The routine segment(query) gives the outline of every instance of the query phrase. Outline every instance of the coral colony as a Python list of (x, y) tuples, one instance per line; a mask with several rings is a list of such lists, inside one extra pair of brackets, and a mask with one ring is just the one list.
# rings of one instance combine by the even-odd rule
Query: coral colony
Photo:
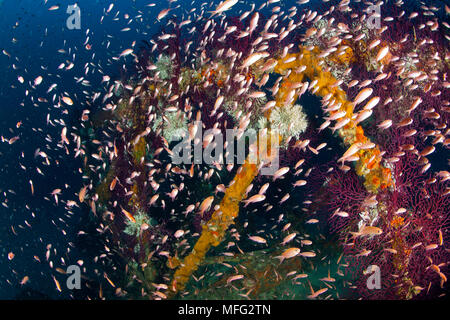
[[(79, 232), (81, 238), (90, 233), (100, 233), (103, 246), (95, 261), (109, 272), (98, 271), (102, 289), (100, 298), (159, 299), (426, 299), (442, 297), (448, 288), (450, 195), (448, 163), (450, 95), (449, 91), (450, 25), (446, 22), (450, 9), (441, 3), (411, 3), (398, 0), (374, 4), (362, 1), (298, 1), (287, 4), (274, 0), (252, 2), (225, 0), (219, 4), (194, 2), (192, 8), (171, 5), (157, 15), (162, 32), (120, 54), (114, 62), (128, 66), (121, 79), (106, 79), (108, 90), (99, 109), (83, 112), (79, 130), (64, 128), (61, 145), (83, 159), (83, 188), (75, 195), (77, 207), (91, 210), (93, 227)], [(192, 151), (177, 161), (185, 147)], [(227, 130), (234, 130), (233, 139), (227, 138)], [(272, 164), (272, 174), (261, 174)], [(251, 139), (249, 129), (258, 133)], [(200, 160), (193, 155), (200, 149)], [(245, 153), (238, 156), (239, 145)], [(213, 161), (203, 161), (207, 154)]]

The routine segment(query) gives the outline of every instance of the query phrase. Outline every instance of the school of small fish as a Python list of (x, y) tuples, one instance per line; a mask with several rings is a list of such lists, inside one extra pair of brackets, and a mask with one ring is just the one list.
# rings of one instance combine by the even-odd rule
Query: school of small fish
[[(39, 51), (53, 43), (59, 46), (49, 62), (38, 58), (39, 67), (34, 69), (17, 48), (16, 33), (2, 51), (2, 61), (14, 80), (8, 89), (20, 98), (14, 120), (1, 129), (0, 156), (8, 160), (1, 172), (18, 178), (0, 184), (2, 210), (11, 216), (5, 232), (14, 245), (4, 246), (0, 257), (11, 273), (0, 277), (0, 287), (37, 288), (42, 278), (54, 288), (52, 294), (77, 299), (65, 286), (69, 265), (79, 266), (87, 299), (150, 299), (232, 297), (238, 299), (342, 299), (349, 288), (362, 298), (372, 298), (364, 284), (377, 264), (390, 277), (377, 294), (379, 299), (407, 299), (444, 296), (450, 263), (449, 232), (450, 210), (449, 131), (450, 99), (450, 26), (447, 22), (450, 8), (442, 2), (417, 2), (415, 7), (403, 0), (373, 3), (354, 0), (282, 1), (221, 0), (212, 2), (171, 0), (124, 7), (117, 2), (105, 5), (98, 23), (118, 27), (100, 31), (84, 28), (76, 41), (53, 39), (55, 30), (44, 28)], [(262, 149), (262, 136), (240, 149), (238, 141), (249, 140), (248, 131), (277, 132), (279, 157), (258, 155), (257, 164), (248, 164), (251, 155)], [(46, 0), (42, 3), (46, 16), (65, 15), (65, 8)], [(192, 268), (181, 288), (173, 274), (182, 266)], [(199, 264), (191, 262), (189, 256), (198, 254), (205, 242), (211, 243)], [(237, 185), (251, 176), (251, 180), (239, 195)], [(36, 230), (48, 222), (48, 234), (38, 234)], [(381, 6), (381, 17), (371, 15), (373, 6)], [(277, 164), (271, 175), (262, 175), (264, 168)], [(366, 21), (378, 21), (379, 27), (371, 28)], [(40, 266), (37, 272), (26, 266)]]

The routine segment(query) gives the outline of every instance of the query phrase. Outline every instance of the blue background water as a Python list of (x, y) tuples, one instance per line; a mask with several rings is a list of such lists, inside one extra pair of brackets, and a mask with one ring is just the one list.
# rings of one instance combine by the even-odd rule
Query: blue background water
[[(73, 217), (67, 219), (63, 205), (56, 206), (54, 200), (48, 201), (42, 199), (56, 188), (60, 188), (66, 183), (70, 185), (61, 198), (75, 200), (75, 194), (82, 186), (82, 179), (77, 170), (81, 165), (80, 161), (64, 155), (64, 151), (56, 148), (54, 143), (48, 143), (53, 146), (48, 150), (44, 139), (48, 133), (57, 140), (61, 127), (54, 128), (45, 124), (48, 112), (51, 119), (64, 119), (68, 126), (77, 126), (80, 113), (84, 108), (79, 103), (87, 99), (82, 90), (95, 92), (100, 89), (101, 74), (97, 71), (84, 76), (84, 67), (87, 62), (102, 66), (102, 71), (113, 79), (119, 78), (120, 63), (107, 63), (112, 56), (117, 56), (125, 48), (131, 47), (131, 42), (149, 38), (145, 33), (150, 34), (157, 30), (154, 23), (157, 13), (167, 6), (167, 2), (156, 1), (156, 6), (152, 8), (146, 7), (149, 1), (113, 1), (114, 7), (101, 24), (100, 19), (112, 1), (78, 1), (81, 12), (81, 30), (66, 29), (67, 7), (73, 1), (50, 1), (44, 6), (44, 1), (24, 0), (4, 1), (0, 6), (0, 47), (12, 56), (0, 55), (0, 134), (7, 138), (19, 135), (21, 139), (12, 145), (0, 143), (0, 202), (7, 202), (8, 208), (0, 206), (0, 299), (11, 299), (21, 292), (20, 280), (25, 276), (31, 278), (26, 286), (52, 298), (69, 298), (67, 290), (59, 294), (51, 277), (52, 272), (45, 258), (46, 245), (51, 243), (58, 253), (55, 257), (52, 250), (51, 258), (56, 266), (61, 262), (54, 259), (63, 256), (68, 264), (87, 259), (74, 248), (68, 256), (60, 254), (67, 250), (68, 242), (74, 241), (88, 212), (75, 208)], [(55, 91), (58, 95), (67, 91), (75, 102), (68, 115), (62, 115), (60, 109), (52, 108), (51, 98)], [(53, 164), (49, 167), (42, 165), (40, 157), (34, 159), (34, 153), (37, 148), (47, 153)], [(25, 89), (39, 74), (44, 77), (43, 83), (25, 97)], [(127, 25), (123, 15), (127, 12), (131, 18), (139, 14), (138, 10), (142, 10), (142, 22), (133, 22)], [(74, 62), (74, 68), (65, 72), (56, 68), (67, 59)], [(92, 87), (82, 87), (74, 78), (83, 76), (90, 81)], [(88, 51), (83, 46), (88, 28), (92, 50)], [(51, 83), (58, 83), (57, 88), (50, 94), (45, 94)], [(34, 181), (35, 195), (31, 197), (29, 179)], [(59, 48), (67, 50), (72, 49), (71, 55), (58, 53)], [(46, 97), (49, 103), (37, 103), (37, 97)], [(7, 258), (8, 252), (14, 252), (15, 258), (10, 262)], [(48, 11), (51, 5), (60, 5), (58, 10)], [(36, 165), (42, 170), (46, 177), (37, 174)], [(16, 78), (20, 75), (26, 80), (21, 85)], [(118, 10), (120, 12), (118, 21), (112, 21)], [(15, 127), (18, 120), (23, 123), (19, 130)], [(119, 32), (124, 27), (132, 28), (127, 32)], [(41, 264), (34, 260), (33, 255), (39, 256)], [(18, 236), (14, 235), (10, 226), (14, 226)], [(25, 226), (25, 219), (31, 224), (32, 228)], [(62, 234), (62, 228), (67, 232), (67, 237)], [(106, 50), (107, 39), (111, 44)], [(20, 164), (25, 166), (28, 170), (21, 169)], [(41, 133), (32, 129), (41, 128)], [(25, 209), (27, 204), (32, 210)], [(35, 106), (30, 97), (34, 97)], [(37, 217), (31, 217), (32, 211)], [(73, 61), (72, 54), (77, 55)], [(59, 159), (59, 165), (54, 164)], [(21, 158), (22, 151), (25, 157)], [(14, 71), (13, 64), (17, 67)]]

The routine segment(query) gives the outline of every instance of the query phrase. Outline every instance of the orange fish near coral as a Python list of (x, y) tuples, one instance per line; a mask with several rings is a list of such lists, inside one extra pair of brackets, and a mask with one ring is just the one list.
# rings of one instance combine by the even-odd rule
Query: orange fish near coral
[(267, 244), (267, 243), (266, 239), (263, 238), (259, 236), (249, 236), (249, 239), (255, 242), (262, 244)]
[(355, 98), (353, 102), (354, 106), (355, 106), (367, 99), (373, 93), (373, 89), (371, 88), (366, 88), (362, 90), (361, 90)]
[(320, 295), (324, 293), (328, 290), (328, 288), (324, 288), (320, 289), (315, 292), (314, 291), (311, 286), (311, 288), (312, 294), (306, 297), (309, 299), (314, 299), (318, 297)]
[(291, 169), (288, 167), (284, 167), (282, 168), (281, 168), (274, 173), (273, 180), (274, 181), (281, 177), (289, 171)]
[(282, 256), (277, 256), (274, 258), (278, 258), (280, 259), (280, 263), (284, 261), (286, 259), (288, 259), (296, 256), (300, 253), (300, 249), (295, 247), (287, 249), (280, 255)]
[(347, 150), (341, 158), (336, 161), (344, 163), (347, 159), (355, 154), (360, 150), (362, 143), (358, 142), (353, 144), (347, 149)]
[(203, 200), (203, 201), (200, 206), (200, 213), (203, 218), (204, 213), (210, 209), (212, 204), (214, 200), (214, 196), (210, 196)]
[(386, 57), (389, 52), (389, 48), (390, 47), (386, 46), (382, 48), (381, 48), (378, 53), (376, 57), (376, 61), (378, 62), (382, 60), (382, 59)]
[(311, 258), (316, 256), (317, 255), (313, 252), (304, 252), (300, 253), (300, 255), (307, 258)]
[(257, 52), (250, 55), (250, 56), (246, 58), (240, 68), (243, 69), (249, 67), (255, 63), (259, 60), (263, 58), (265, 58), (269, 56), (269, 53), (265, 52)]
[(122, 207), (121, 211), (122, 209), (122, 212), (131, 222), (136, 223), (136, 221), (132, 214), (124, 209)]
[(281, 244), (284, 245), (291, 241), (295, 238), (297, 234), (296, 233), (292, 233), (290, 234), (285, 237), (284, 238)]
[(227, 280), (227, 284), (229, 284), (234, 281), (239, 280), (244, 278), (244, 275), (236, 275), (229, 277)]
[(254, 195), (247, 200), (243, 201), (243, 202), (247, 203), (243, 206), (246, 207), (247, 207), (248, 204), (253, 203), (264, 201), (266, 198), (266, 196), (262, 194), (257, 194), (255, 195)]
[(379, 235), (383, 233), (383, 230), (377, 227), (371, 226), (365, 226), (358, 232), (350, 232), (354, 237), (365, 236), (372, 236)]
[(115, 177), (111, 183), (110, 186), (110, 191), (113, 191), (115, 188), (117, 182), (117, 178)]

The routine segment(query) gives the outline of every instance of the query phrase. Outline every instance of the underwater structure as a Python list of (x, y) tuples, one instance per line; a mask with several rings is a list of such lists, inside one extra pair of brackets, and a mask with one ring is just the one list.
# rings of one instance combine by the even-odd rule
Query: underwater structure
[[(73, 143), (64, 140), (66, 132), (61, 133), (62, 147), (75, 148), (83, 163), (83, 186), (76, 195), (76, 205), (91, 212), (90, 229), (102, 235), (98, 263), (110, 271), (103, 273), (101, 298), (130, 299), (426, 299), (442, 297), (448, 288), (447, 278), (449, 269), (450, 175), (448, 168), (450, 96), (449, 92), (450, 32), (448, 7), (420, 4), (410, 6), (402, 1), (374, 4), (345, 0), (324, 2), (310, 8), (308, 1), (299, 1), (287, 7), (275, 1), (256, 3), (226, 0), (208, 9), (181, 16), (176, 13), (187, 8), (170, 7), (159, 12), (160, 33), (119, 53), (115, 60), (126, 67), (120, 79), (105, 79), (108, 91), (98, 101), (100, 108), (83, 111)], [(66, 97), (64, 104), (75, 103)], [(82, 229), (81, 239), (89, 233)]]

